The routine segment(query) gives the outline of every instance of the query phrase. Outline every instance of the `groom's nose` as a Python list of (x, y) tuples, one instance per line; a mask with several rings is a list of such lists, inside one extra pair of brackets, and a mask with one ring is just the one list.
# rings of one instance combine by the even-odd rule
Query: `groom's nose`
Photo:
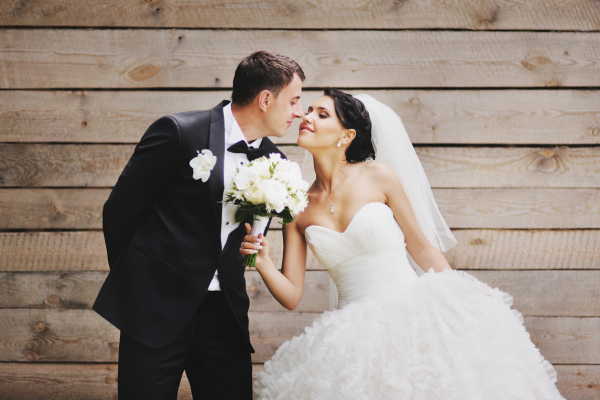
[(293, 110), (293, 118), (303, 118), (302, 105), (301, 107), (300, 99), (296, 104)]

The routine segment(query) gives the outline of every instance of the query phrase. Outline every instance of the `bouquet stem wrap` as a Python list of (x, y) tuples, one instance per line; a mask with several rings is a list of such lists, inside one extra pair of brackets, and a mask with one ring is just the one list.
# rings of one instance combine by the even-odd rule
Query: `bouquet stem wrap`
[[(253, 217), (253, 221), (251, 233), (252, 236), (257, 237), (260, 233), (264, 234), (264, 230), (266, 229), (269, 219), (269, 217), (254, 215)], [(251, 254), (244, 256), (242, 265), (244, 266), (255, 267), (257, 257), (257, 253)]]

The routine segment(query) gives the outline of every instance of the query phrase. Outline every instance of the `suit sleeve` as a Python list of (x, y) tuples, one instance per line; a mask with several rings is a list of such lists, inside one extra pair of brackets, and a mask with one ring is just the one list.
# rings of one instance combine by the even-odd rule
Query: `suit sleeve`
[(112, 267), (120, 254), (125, 248), (133, 234), (141, 216), (153, 203), (160, 191), (173, 173), (180, 150), (181, 137), (178, 123), (170, 115), (156, 120), (147, 130), (136, 147), (134, 152), (120, 176), (103, 208), (103, 229), (108, 256), (109, 267)]

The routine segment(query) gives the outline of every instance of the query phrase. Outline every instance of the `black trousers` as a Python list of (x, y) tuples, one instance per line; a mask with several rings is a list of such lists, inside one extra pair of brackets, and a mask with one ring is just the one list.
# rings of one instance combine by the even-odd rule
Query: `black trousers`
[(250, 350), (246, 339), (228, 303), (224, 293), (220, 291), (208, 291), (200, 306), (187, 326), (174, 342), (164, 347), (157, 349), (144, 346), (122, 332), (120, 337), (118, 379), (118, 392), (119, 400), (145, 399), (168, 400), (176, 400), (181, 379), (184, 369), (190, 383), (194, 399), (223, 399), (232, 400), (237, 399), (252, 400), (252, 368)]

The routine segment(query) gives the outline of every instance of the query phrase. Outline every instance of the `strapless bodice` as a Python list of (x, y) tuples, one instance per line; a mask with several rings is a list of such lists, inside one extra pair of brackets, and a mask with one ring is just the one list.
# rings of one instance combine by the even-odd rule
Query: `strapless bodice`
[(339, 232), (317, 225), (312, 225), (306, 228), (305, 233), (308, 244), (316, 258), (329, 273), (336, 285), (339, 296), (338, 305), (342, 307), (350, 302), (366, 297), (380, 296), (395, 290), (400, 290), (401, 285), (411, 283), (417, 279), (417, 275), (410, 265), (407, 256), (403, 233), (394, 218), (392, 210), (385, 203), (373, 202), (366, 205), (354, 216), (345, 232)]

